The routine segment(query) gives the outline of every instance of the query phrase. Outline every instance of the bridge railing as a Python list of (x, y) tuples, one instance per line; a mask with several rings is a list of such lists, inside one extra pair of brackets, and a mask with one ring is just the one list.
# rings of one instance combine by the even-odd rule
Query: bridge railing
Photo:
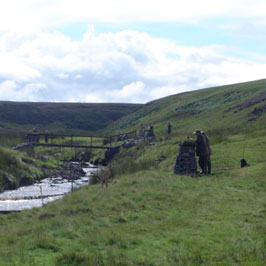
[(77, 139), (79, 139), (86, 138), (90, 145), (91, 146), (93, 146), (93, 144), (99, 145), (99, 139), (103, 139), (103, 142), (102, 140), (103, 145), (108, 145), (108, 143), (111, 147), (113, 141), (114, 142), (123, 141), (127, 139), (134, 138), (137, 136), (136, 131), (130, 131), (132, 132), (128, 132), (109, 136), (101, 136), (91, 135), (87, 136), (71, 135), (60, 134), (46, 133), (28, 133), (26, 136), (26, 142), (29, 143), (43, 143), (58, 144), (58, 143), (57, 139), (62, 138), (60, 139), (69, 138), (68, 144), (71, 145), (77, 145)]

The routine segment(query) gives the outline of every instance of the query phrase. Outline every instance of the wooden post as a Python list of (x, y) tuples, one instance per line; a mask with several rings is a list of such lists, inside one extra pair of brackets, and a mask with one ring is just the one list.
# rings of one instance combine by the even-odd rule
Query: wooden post
[(72, 138), (73, 136), (71, 134), (71, 147), (73, 144), (73, 139)]
[(74, 170), (72, 170), (71, 177), (71, 192), (75, 191), (74, 190), (73, 181), (74, 183), (73, 179), (74, 181)]
[(42, 190), (42, 186), (40, 186), (40, 190), (42, 203), (42, 206), (44, 206), (44, 203)]

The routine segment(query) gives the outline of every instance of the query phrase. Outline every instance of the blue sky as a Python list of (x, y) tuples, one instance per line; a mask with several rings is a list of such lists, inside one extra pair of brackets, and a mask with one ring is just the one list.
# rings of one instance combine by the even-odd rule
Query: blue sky
[[(196, 24), (191, 23), (173, 22), (128, 23), (124, 24), (100, 23), (94, 24), (95, 31), (99, 33), (106, 33), (110, 32), (115, 33), (126, 29), (135, 31), (146, 32), (152, 36), (172, 40), (181, 45), (197, 46), (198, 47), (211, 44), (221, 45), (225, 45), (232, 49), (239, 56), (246, 56), (250, 53), (262, 53), (266, 55), (266, 25), (261, 25), (262, 29), (256, 28), (256, 24), (254, 24), (255, 18), (233, 18), (229, 18), (204, 20)], [(56, 29), (74, 40), (81, 40), (83, 35), (87, 32), (88, 24), (83, 22), (60, 26)], [(231, 24), (232, 28), (228, 28)], [(235, 50), (239, 48), (239, 52)]]
[(145, 102), (180, 92), (265, 78), (266, 60), (266, 2), (261, 0), (243, 0), (229, 1), (203, 0), (199, 1), (193, 0), (182, 1), (176, 0), (137, 0), (133, 1), (123, 0), (100, 0), (96, 1), (86, 0), (11, 0), (1, 5), (0, 16), (0, 100), (29, 101), (106, 102)]

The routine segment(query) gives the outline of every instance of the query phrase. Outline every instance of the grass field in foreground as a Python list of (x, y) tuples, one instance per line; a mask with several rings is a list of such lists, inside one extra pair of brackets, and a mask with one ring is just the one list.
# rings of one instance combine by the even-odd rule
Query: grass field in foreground
[[(107, 134), (124, 131), (138, 130), (141, 123), (154, 125), (157, 141), (153, 146), (141, 144), (133, 148), (122, 150), (111, 164), (114, 178), (107, 189), (102, 189), (100, 185), (88, 186), (42, 208), (0, 216), (0, 265), (227, 265), (266, 265), (266, 138), (265, 134), (266, 110), (265, 104), (266, 94), (266, 80), (251, 82), (201, 90), (170, 96), (147, 104), (109, 127)], [(195, 178), (173, 175), (173, 168), (177, 153), (177, 142), (190, 136), (196, 128), (205, 130), (210, 138), (212, 150), (213, 175)], [(173, 123), (173, 133), (169, 140), (164, 135), (168, 119)], [(243, 155), (251, 167), (240, 169), (240, 162)], [(229, 170), (214, 170), (228, 167), (233, 169)]]
[[(236, 135), (212, 140), (213, 158), (213, 169), (228, 166), (236, 168), (226, 171), (213, 171), (213, 175), (194, 178), (175, 175), (172, 172), (177, 151), (176, 138), (159, 142), (153, 146), (143, 145), (122, 151), (113, 163), (114, 178), (108, 188), (102, 189), (100, 185), (88, 186), (42, 208), (0, 216), (0, 265), (266, 265), (266, 164), (265, 160), (266, 152), (263, 146), (266, 142), (266, 137), (261, 134), (255, 137), (251, 135)], [(243, 147), (245, 147), (245, 157), (252, 166), (241, 169), (239, 160), (242, 156)], [(167, 158), (161, 162), (155, 162), (162, 154)]]

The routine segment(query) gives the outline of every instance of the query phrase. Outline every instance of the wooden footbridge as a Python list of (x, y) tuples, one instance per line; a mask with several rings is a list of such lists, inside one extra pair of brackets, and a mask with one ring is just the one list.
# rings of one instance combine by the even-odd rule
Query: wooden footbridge
[[(17, 150), (32, 146), (56, 147), (65, 148), (75, 148), (96, 149), (100, 149), (111, 150), (117, 148), (117, 146), (111, 146), (116, 142), (122, 141), (131, 138), (136, 138), (136, 130), (131, 132), (123, 133), (115, 135), (109, 136), (95, 136), (89, 135), (91, 136), (65, 135), (60, 134), (40, 133), (28, 133), (26, 136), (26, 142), (20, 144), (13, 148)], [(103, 143), (100, 146), (99, 143)]]

